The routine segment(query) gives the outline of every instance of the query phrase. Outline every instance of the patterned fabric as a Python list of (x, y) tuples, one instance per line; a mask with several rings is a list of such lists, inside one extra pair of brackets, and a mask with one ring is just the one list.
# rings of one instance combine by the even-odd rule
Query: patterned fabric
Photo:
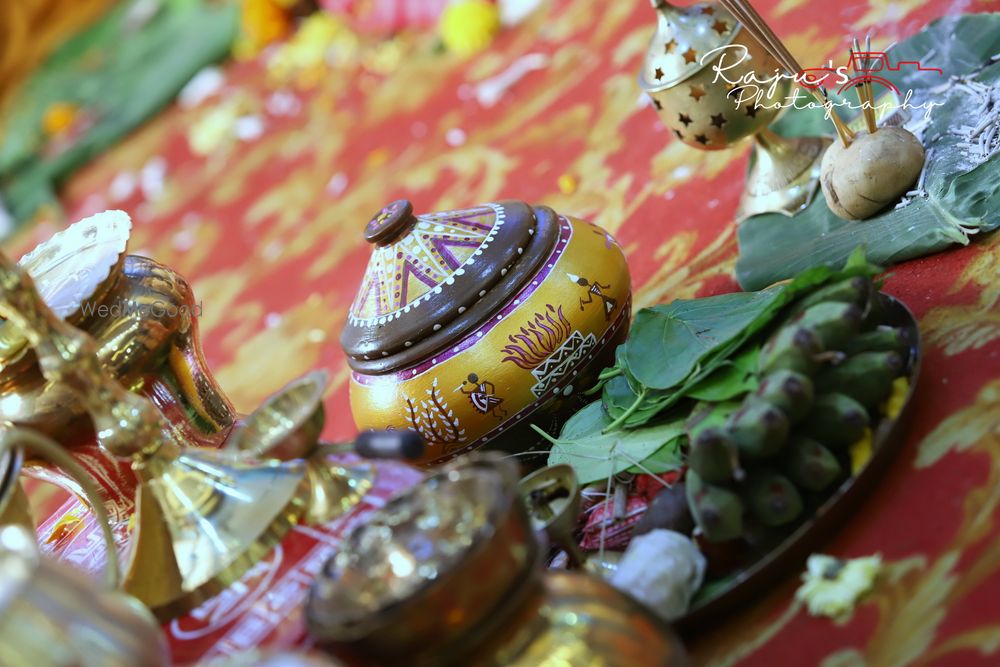
[[(348, 370), (336, 341), (371, 251), (360, 235), (371, 215), (393, 199), (410, 198), (416, 211), (448, 210), (513, 197), (595, 221), (613, 233), (628, 254), (638, 306), (735, 290), (731, 275), (737, 251), (732, 219), (743, 184), (747, 147), (711, 152), (690, 149), (672, 136), (640, 95), (637, 76), (653, 25), (650, 3), (553, 0), (527, 23), (502, 35), (491, 49), (471, 60), (434, 52), (430, 36), (384, 75), (351, 64), (331, 71), (309, 92), (270, 87), (259, 62), (226, 67), (227, 85), (245, 95), (266, 124), (260, 138), (232, 143), (205, 159), (192, 155), (184, 133), (210, 106), (171, 109), (70, 180), (63, 197), (74, 218), (111, 206), (128, 210), (137, 222), (131, 248), (170, 265), (189, 278), (204, 306), (201, 327), (209, 362), (239, 409), (249, 410), (288, 380), (317, 366), (332, 370), (328, 436), (352, 435), (346, 392)], [(689, 645), (697, 664), (952, 665), (997, 664), (1000, 633), (1000, 322), (1000, 235), (993, 234), (963, 247), (896, 267), (884, 288), (911, 306), (920, 322), (927, 355), (907, 444), (861, 512), (826, 544), (825, 551), (844, 558), (882, 553), (885, 570), (873, 593), (845, 624), (810, 618), (792, 601), (799, 573), (791, 571), (765, 598)], [(761, 0), (756, 4), (807, 67), (843, 60), (851, 36), (873, 31), (878, 48), (911, 34), (952, 7), (946, 0)], [(548, 66), (525, 74), (491, 107), (477, 101), (480, 82), (500, 75), (517, 58), (536, 52), (547, 56)], [(166, 166), (160, 188), (127, 190), (118, 186), (150, 164)], [(7, 250), (25, 249), (57, 228), (49, 223), (20, 236)], [(1000, 1), (982, 0), (953, 6), (976, 11), (1000, 10)]]

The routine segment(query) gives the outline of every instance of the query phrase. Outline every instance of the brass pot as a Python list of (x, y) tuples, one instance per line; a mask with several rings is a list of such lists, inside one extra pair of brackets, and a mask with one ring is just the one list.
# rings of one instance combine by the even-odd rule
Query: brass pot
[(366, 227), (365, 236), (375, 247), (340, 341), (352, 370), (350, 393), (352, 410), (358, 429), (413, 429), (427, 442), (422, 464), (439, 463), (503, 438), (521, 448), (532, 438), (511, 436), (531, 421), (548, 427), (554, 413), (577, 406), (579, 390), (589, 386), (626, 336), (631, 304), (629, 275), (623, 252), (605, 231), (591, 224), (516, 201), (492, 203), (465, 210), (414, 216), (410, 202), (400, 200), (386, 207)]
[(585, 574), (543, 572), (540, 549), (517, 488), (517, 465), (495, 453), (476, 455), (450, 465), (399, 496), (371, 516), (368, 523), (355, 529), (316, 579), (306, 609), (310, 631), (319, 646), (352, 664), (388, 667), (537, 665), (552, 657), (562, 664), (616, 666), (687, 664), (682, 648), (669, 630), (650, 612), (601, 580)]
[[(187, 281), (173, 270), (147, 258), (125, 254), (132, 221), (122, 211), (110, 211), (79, 221), (38, 246), (17, 263), (31, 276), (47, 305), (69, 323), (91, 335), (98, 343), (98, 354), (103, 366), (121, 383), (153, 398), (185, 441), (205, 446), (220, 446), (235, 422), (236, 412), (212, 376), (203, 357), (198, 336), (197, 315), (199, 306)], [(66, 447), (92, 441), (92, 431), (85, 411), (67, 387), (47, 382), (38, 368), (37, 359), (26, 338), (11, 322), (0, 322), (0, 419), (47, 433)]]

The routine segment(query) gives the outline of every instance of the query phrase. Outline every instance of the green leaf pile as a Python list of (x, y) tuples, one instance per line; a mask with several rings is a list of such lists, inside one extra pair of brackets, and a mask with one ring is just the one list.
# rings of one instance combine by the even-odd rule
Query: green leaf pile
[[(759, 289), (815, 265), (839, 265), (858, 244), (865, 244), (870, 261), (887, 265), (940, 251), (954, 244), (968, 245), (970, 234), (992, 230), (1000, 226), (1000, 189), (996, 185), (1000, 156), (996, 154), (978, 166), (969, 164), (953, 128), (979, 122), (969, 116), (977, 105), (967, 87), (950, 85), (953, 77), (994, 86), (1000, 76), (1000, 63), (991, 60), (1000, 50), (1000, 13), (943, 17), (887, 52), (890, 62), (919, 61), (926, 67), (941, 67), (944, 76), (906, 66), (895, 72), (882, 72), (903, 92), (913, 90), (911, 104), (944, 103), (932, 111), (930, 125), (923, 130), (923, 143), (928, 156), (924, 177), (925, 197), (918, 197), (902, 208), (889, 210), (865, 221), (844, 221), (830, 212), (822, 195), (818, 193), (806, 210), (791, 218), (778, 214), (757, 215), (744, 221), (738, 230), (740, 253), (735, 273), (743, 289)], [(786, 136), (830, 134), (830, 124), (819, 109), (791, 109), (774, 128)], [(924, 108), (909, 109), (914, 118), (922, 117)]]
[(566, 463), (572, 466), (583, 484), (601, 480), (624, 470), (664, 472), (683, 464), (684, 422), (695, 400), (719, 402), (735, 399), (757, 388), (755, 371), (762, 332), (769, 328), (790, 303), (826, 284), (858, 276), (873, 277), (882, 269), (867, 262), (863, 248), (856, 249), (841, 270), (821, 265), (802, 272), (791, 281), (757, 292), (744, 292), (690, 300), (679, 300), (637, 312), (628, 340), (616, 350), (616, 365), (602, 372), (601, 400), (591, 403), (568, 420), (557, 439), (549, 438), (552, 443), (548, 464)]

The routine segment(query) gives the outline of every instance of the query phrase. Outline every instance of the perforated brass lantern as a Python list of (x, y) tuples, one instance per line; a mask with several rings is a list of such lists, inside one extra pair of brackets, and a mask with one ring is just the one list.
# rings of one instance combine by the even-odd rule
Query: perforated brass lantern
[(228, 451), (249, 454), (258, 459), (305, 460), (310, 492), (305, 521), (309, 523), (323, 523), (342, 516), (359, 504), (365, 495), (372, 487), (376, 472), (374, 465), (367, 462), (348, 464), (329, 458), (333, 447), (319, 443), (319, 438), (325, 422), (325, 412), (321, 398), (328, 384), (328, 374), (324, 371), (314, 371), (294, 381), (275, 394), (249, 416), (233, 433), (226, 447)]
[[(666, 126), (686, 145), (703, 150), (725, 149), (750, 136), (755, 138), (751, 166), (737, 214), (737, 220), (765, 212), (779, 212), (791, 216), (807, 207), (818, 186), (820, 161), (830, 139), (821, 137), (783, 138), (767, 129), (783, 110), (790, 87), (788, 78), (783, 78), (772, 87), (765, 83), (756, 84), (756, 89), (743, 83), (753, 81), (767, 82), (782, 70), (777, 62), (756, 39), (752, 37), (730, 13), (717, 3), (701, 3), (681, 8), (660, 0), (651, 0), (658, 19), (656, 32), (650, 42), (639, 80)], [(752, 94), (759, 89), (759, 98)]]
[(163, 620), (185, 612), (234, 581), (269, 550), (303, 514), (309, 490), (303, 463), (233, 461), (222, 452), (187, 446), (148, 399), (123, 389), (102, 367), (96, 341), (59, 318), (41, 299), (29, 275), (0, 253), (0, 313), (22, 333), (34, 351), (46, 382), (67, 388), (91, 418), (101, 446), (116, 456), (130, 459), (140, 482), (137, 500), (137, 518), (124, 590), (139, 599)]

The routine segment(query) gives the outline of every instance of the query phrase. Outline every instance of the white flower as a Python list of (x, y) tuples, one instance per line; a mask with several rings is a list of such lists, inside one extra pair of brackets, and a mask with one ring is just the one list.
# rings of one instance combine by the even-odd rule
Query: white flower
[(803, 583), (796, 593), (796, 599), (806, 603), (809, 613), (814, 616), (823, 616), (840, 619), (850, 615), (858, 601), (871, 590), (881, 567), (881, 558), (879, 554), (844, 561), (828, 555), (814, 554), (809, 557), (807, 564), (807, 571), (803, 576)]

